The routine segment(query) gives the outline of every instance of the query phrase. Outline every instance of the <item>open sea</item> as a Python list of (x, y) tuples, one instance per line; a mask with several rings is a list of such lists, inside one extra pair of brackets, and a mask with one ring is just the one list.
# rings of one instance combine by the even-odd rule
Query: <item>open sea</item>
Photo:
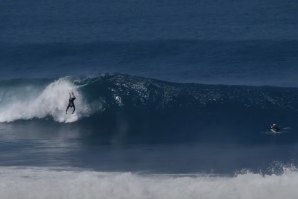
[[(298, 3), (293, 0), (87, 0), (53, 0), (37, 1), (1, 0), (0, 5), (0, 199), (165, 199), (281, 199), (298, 199)], [(65, 113), (70, 92), (74, 92), (76, 111)], [(281, 128), (280, 132), (270, 132), (270, 126), (274, 122)]]

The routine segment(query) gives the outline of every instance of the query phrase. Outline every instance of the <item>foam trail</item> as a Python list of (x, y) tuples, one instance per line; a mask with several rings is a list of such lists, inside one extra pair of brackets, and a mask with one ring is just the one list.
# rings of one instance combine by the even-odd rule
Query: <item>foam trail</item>
[(195, 199), (199, 198), (210, 199), (262, 199), (266, 198), (277, 199), (283, 198), (292, 199), (297, 199), (298, 174), (297, 171), (290, 170), (280, 175), (269, 175), (263, 176), (259, 174), (249, 173), (239, 175), (232, 177), (216, 177), (195, 175), (191, 176), (167, 175), (143, 175), (131, 173), (115, 173), (66, 170), (52, 170), (44, 168), (16, 168), (2, 167), (0, 170), (0, 199), (7, 199), (11, 198), (18, 199), (35, 199), (54, 198), (91, 199), (95, 198), (106, 199), (172, 199)]
[[(88, 115), (89, 109), (87, 105), (84, 101), (82, 96), (75, 86), (71, 81), (66, 78), (61, 78), (51, 83), (38, 95), (33, 99), (31, 97), (27, 97), (27, 98), (20, 94), (18, 97), (18, 99), (8, 103), (9, 104), (2, 105), (0, 115), (0, 122), (11, 122), (17, 120), (24, 119), (24, 120), (36, 118), (44, 118), (50, 116), (56, 121), (61, 122), (72, 122), (76, 121), (83, 116)], [(77, 98), (75, 102), (77, 108), (75, 114), (65, 114), (65, 110), (67, 106), (68, 100), (68, 94), (71, 90), (74, 92)]]

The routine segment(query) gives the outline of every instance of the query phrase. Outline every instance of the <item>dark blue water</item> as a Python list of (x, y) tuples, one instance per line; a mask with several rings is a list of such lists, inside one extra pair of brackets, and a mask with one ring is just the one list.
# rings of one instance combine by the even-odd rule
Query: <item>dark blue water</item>
[(297, 17), (295, 1), (264, 0), (260, 1), (230, 1), (196, 1), (190, 0), (182, 1), (92, 1), (62, 1), (38, 2), (32, 1), (21, 2), (17, 1), (5, 1), (1, 3), (0, 24), (1, 28), (0, 39), (0, 67), (2, 78), (60, 77), (67, 75), (88, 75), (109, 72), (118, 72), (173, 81), (186, 82), (230, 84), (297, 86)]
[(243, 41), (199, 40), (164, 40), (142, 41), (98, 41), (89, 43), (79, 42), (47, 42), (12, 44), (3, 43), (0, 47), (0, 57), (1, 73), (5, 79), (10, 78), (31, 78), (60, 77), (66, 75), (71, 75), (75, 76), (100, 74), (106, 72), (114, 72), (123, 73), (155, 78), (177, 82), (190, 82), (214, 84), (270, 85), (285, 86), (297, 86), (297, 66), (298, 42), (291, 40), (247, 40)]
[[(297, 14), (298, 4), (292, 0), (211, 0), (157, 0), (84, 0), (19, 1), (15, 0), (0, 1), (0, 174), (6, 189), (0, 188), (1, 198), (41, 198), (53, 194), (57, 198), (126, 198), (124, 192), (128, 193), (127, 198), (196, 198), (200, 195), (209, 198), (225, 197), (230, 198), (260, 198), (260, 195), (272, 198), (293, 198), (298, 192), (291, 186), (296, 184), (298, 109), (298, 37)], [(65, 114), (70, 90), (74, 92), (77, 98), (75, 102), (76, 110), (74, 114)], [(277, 133), (270, 131), (271, 123), (277, 123), (282, 130)], [(27, 183), (35, 187), (47, 187), (39, 191), (26, 190)], [(54, 176), (59, 176), (62, 186), (55, 187), (58, 191), (50, 191), (57, 182)], [(93, 186), (87, 190), (81, 189), (86, 182)], [(161, 177), (165, 174), (175, 174), (177, 177)], [(262, 190), (261, 194), (253, 196), (254, 190)], [(251, 171), (238, 176), (234, 174), (244, 171)], [(249, 190), (251, 195), (244, 191), (243, 186)], [(178, 176), (187, 173), (187, 178)], [(272, 195), (272, 190), (280, 190)], [(262, 183), (261, 187), (253, 187)], [(138, 175), (144, 173), (149, 176)]]

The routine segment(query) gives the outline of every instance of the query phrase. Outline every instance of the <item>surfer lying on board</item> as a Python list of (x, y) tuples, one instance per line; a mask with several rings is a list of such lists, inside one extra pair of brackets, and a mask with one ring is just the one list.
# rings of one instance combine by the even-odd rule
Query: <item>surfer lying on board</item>
[(69, 93), (70, 97), (69, 98), (69, 103), (66, 110), (66, 115), (67, 113), (67, 112), (69, 108), (73, 108), (73, 110), (72, 115), (75, 111), (75, 108), (74, 101), (76, 98), (73, 92)]
[(279, 132), (281, 130), (276, 124), (272, 124), (271, 126), (271, 130), (275, 132)]

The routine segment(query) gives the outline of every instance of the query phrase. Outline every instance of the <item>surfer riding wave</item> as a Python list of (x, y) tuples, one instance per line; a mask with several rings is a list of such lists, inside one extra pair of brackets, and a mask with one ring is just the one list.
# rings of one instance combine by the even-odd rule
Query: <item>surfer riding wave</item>
[(70, 97), (69, 96), (69, 101), (68, 105), (66, 109), (66, 115), (67, 113), (69, 108), (73, 108), (73, 110), (72, 115), (75, 111), (75, 108), (74, 101), (76, 98), (73, 92), (69, 93)]

